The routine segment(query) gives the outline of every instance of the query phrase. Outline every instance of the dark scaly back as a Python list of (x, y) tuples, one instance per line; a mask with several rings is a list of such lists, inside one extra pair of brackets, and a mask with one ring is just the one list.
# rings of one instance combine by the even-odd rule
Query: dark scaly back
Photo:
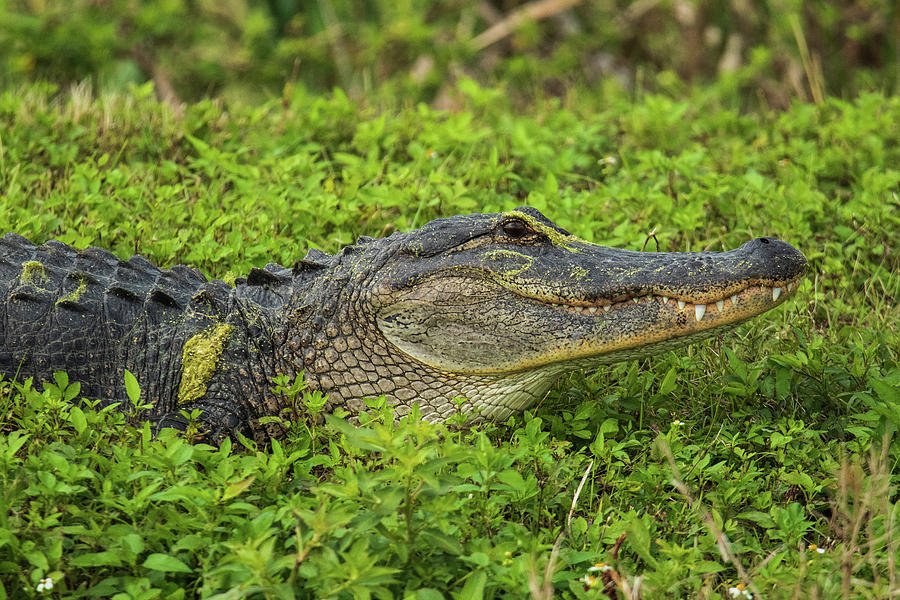
[(68, 371), (71, 380), (82, 381), (81, 395), (109, 402), (126, 400), (123, 375), (126, 367), (140, 379), (146, 399), (160, 409), (173, 404), (180, 373), (181, 350), (187, 335), (203, 326), (203, 320), (217, 316), (230, 288), (221, 282), (208, 282), (197, 270), (182, 266), (161, 271), (140, 255), (124, 261), (98, 247), (78, 251), (54, 240), (38, 247), (17, 234), (6, 234), (0, 241), (0, 371), (6, 378), (49, 380), (55, 371)]

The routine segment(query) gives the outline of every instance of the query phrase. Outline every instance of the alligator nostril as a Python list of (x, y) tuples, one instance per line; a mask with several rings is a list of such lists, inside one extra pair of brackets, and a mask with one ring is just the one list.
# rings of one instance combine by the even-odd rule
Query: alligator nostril
[(762, 243), (766, 244), (770, 243), (770, 240), (768, 238), (762, 237), (757, 239)]

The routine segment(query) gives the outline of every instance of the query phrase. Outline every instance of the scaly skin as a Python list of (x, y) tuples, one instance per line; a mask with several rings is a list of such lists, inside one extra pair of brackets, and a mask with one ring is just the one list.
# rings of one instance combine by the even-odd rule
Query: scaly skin
[[(126, 368), (137, 376), (150, 409), (145, 416), (158, 426), (185, 427), (180, 411), (198, 409), (211, 441), (239, 432), (260, 442), (283, 433), (282, 425), (257, 423), (260, 416), (287, 416), (283, 399), (272, 392), (273, 376), (304, 374), (309, 386), (329, 395), (327, 408), (344, 407), (353, 417), (365, 408), (364, 398), (385, 395), (402, 417), (417, 403), (426, 419), (441, 420), (459, 411), (497, 419), (535, 404), (563, 372), (650, 355), (716, 334), (784, 302), (807, 267), (803, 255), (786, 243), (762, 237), (729, 252), (677, 253), (634, 252), (594, 245), (570, 235), (535, 210), (525, 207), (501, 214), (475, 214), (436, 220), (415, 231), (375, 240), (365, 237), (333, 256), (313, 250), (290, 270), (272, 263), (229, 286), (182, 265), (162, 271), (137, 255), (125, 262), (97, 248), (78, 251), (54, 241), (38, 247), (11, 233), (0, 240), (0, 294), (6, 299), (0, 322), (0, 372), (8, 377), (46, 379), (60, 369), (82, 383), (82, 395), (127, 404), (122, 374)], [(467, 398), (460, 410), (453, 398)]]

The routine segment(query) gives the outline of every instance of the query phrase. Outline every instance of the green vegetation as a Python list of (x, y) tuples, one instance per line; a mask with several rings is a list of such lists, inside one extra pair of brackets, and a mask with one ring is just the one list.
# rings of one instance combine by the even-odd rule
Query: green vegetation
[[(626, 88), (659, 91), (683, 81), (707, 82), (719, 76), (734, 77), (738, 83), (734, 90), (743, 103), (785, 109), (793, 98), (822, 101), (827, 94), (850, 98), (862, 90), (900, 91), (900, 10), (894, 0), (846, 0), (812, 3), (795, 0), (760, 0), (752, 3), (709, 0), (634, 1), (630, 0), (481, 0), (477, 1), (387, 0), (10, 0), (0, 3), (0, 86), (27, 80), (49, 80), (67, 85), (87, 80), (95, 90), (122, 91), (127, 85), (153, 81), (166, 101), (197, 100), (213, 95), (253, 103), (298, 87), (321, 93), (340, 86), (353, 101), (393, 105), (400, 98), (411, 105), (424, 100), (448, 109), (462, 104), (457, 83), (468, 76), (487, 86), (501, 85), (518, 102), (527, 103), (548, 95), (564, 97), (573, 86), (622, 85)], [(657, 80), (658, 73), (669, 73), (669, 79)]]
[[(754, 13), (738, 2), (589, 2), (521, 24), (493, 43), (486, 34), (522, 5), (514, 1), (408, 3), (330, 0), (207, 1), (13, 0), (0, 6), (0, 233), (109, 249), (124, 258), (137, 251), (163, 267), (185, 262), (229, 282), (270, 261), (290, 265), (312, 247), (333, 252), (362, 234), (380, 236), (417, 227), (436, 216), (534, 206), (582, 239), (637, 250), (722, 250), (764, 234), (796, 244), (810, 260), (811, 272), (791, 301), (725, 337), (639, 362), (624, 363), (563, 379), (539, 408), (501, 423), (472, 426), (423, 424), (415, 414), (399, 423), (377, 400), (359, 428), (322, 412), (325, 400), (298, 380), (278, 384), (299, 416), (287, 439), (268, 447), (199, 444), (195, 412), (183, 438), (168, 430), (156, 440), (137, 418), (81, 397), (79, 383), (58, 372), (49, 382), (0, 382), (0, 598), (278, 598), (607, 598), (678, 598), (888, 598), (900, 594), (900, 308), (900, 115), (897, 6), (891, 2), (758, 2)], [(205, 386), (204, 362), (215, 361), (227, 325), (219, 324), (200, 343), (191, 396)], [(39, 287), (44, 265), (26, 262), (21, 278)], [(141, 404), (140, 382), (126, 372), (129, 399)], [(84, 284), (73, 281), (69, 301), (77, 301)]]
[[(805, 250), (813, 268), (795, 300), (725, 338), (639, 363), (625, 363), (562, 381), (541, 409), (498, 424), (459, 430), (429, 425), (412, 418), (395, 425), (387, 408), (374, 406), (372, 421), (358, 428), (318, 417), (322, 400), (284, 382), (304, 418), (286, 442), (259, 449), (193, 445), (168, 433), (152, 441), (147, 427), (117, 412), (78, 402), (79, 386), (61, 375), (49, 383), (2, 384), (0, 470), (4, 492), (0, 526), (0, 579), (6, 596), (158, 598), (416, 597), (602, 597), (592, 564), (613, 564), (620, 590), (640, 588), (639, 598), (722, 597), (740, 583), (758, 597), (884, 597), (897, 588), (900, 383), (898, 217), (900, 100), (869, 93), (851, 102), (830, 99), (821, 105), (796, 104), (786, 113), (739, 114), (712, 88), (696, 88), (684, 97), (648, 94), (636, 102), (621, 96), (544, 103), (523, 114), (512, 111), (504, 94), (466, 81), (466, 110), (452, 115), (422, 106), (390, 113), (355, 107), (339, 92), (325, 98), (302, 94), (249, 109), (199, 101), (177, 118), (145, 89), (96, 99), (39, 85), (1, 96), (0, 226), (40, 241), (53, 237), (80, 246), (103, 245), (125, 257), (138, 249), (159, 264), (191, 263), (218, 277), (270, 261), (292, 262), (310, 245), (332, 251), (361, 234), (380, 235), (417, 226), (437, 215), (535, 205), (581, 238), (639, 250), (653, 228), (661, 250), (731, 248), (756, 235), (779, 235)], [(49, 576), (53, 590), (36, 589)]]

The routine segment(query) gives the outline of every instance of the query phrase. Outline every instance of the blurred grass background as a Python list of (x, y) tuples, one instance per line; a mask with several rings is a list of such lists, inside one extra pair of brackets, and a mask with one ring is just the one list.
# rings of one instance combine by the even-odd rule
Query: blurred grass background
[(683, 85), (725, 79), (740, 107), (785, 109), (792, 99), (820, 102), (828, 95), (847, 98), (868, 90), (894, 95), (900, 84), (900, 5), (894, 0), (840, 0), (832, 2), (803, 2), (799, 0), (480, 0), (0, 0), (0, 84), (8, 88), (30, 81), (50, 81), (63, 87), (87, 81), (95, 92), (116, 91), (152, 80), (160, 97), (176, 105), (210, 96), (247, 104), (289, 93), (298, 85), (313, 93), (342, 88), (353, 102), (375, 106), (425, 102), (451, 111), (461, 106), (456, 81), (468, 77), (486, 86), (503, 85), (516, 105), (550, 97), (565, 97), (573, 89), (676, 93)]

